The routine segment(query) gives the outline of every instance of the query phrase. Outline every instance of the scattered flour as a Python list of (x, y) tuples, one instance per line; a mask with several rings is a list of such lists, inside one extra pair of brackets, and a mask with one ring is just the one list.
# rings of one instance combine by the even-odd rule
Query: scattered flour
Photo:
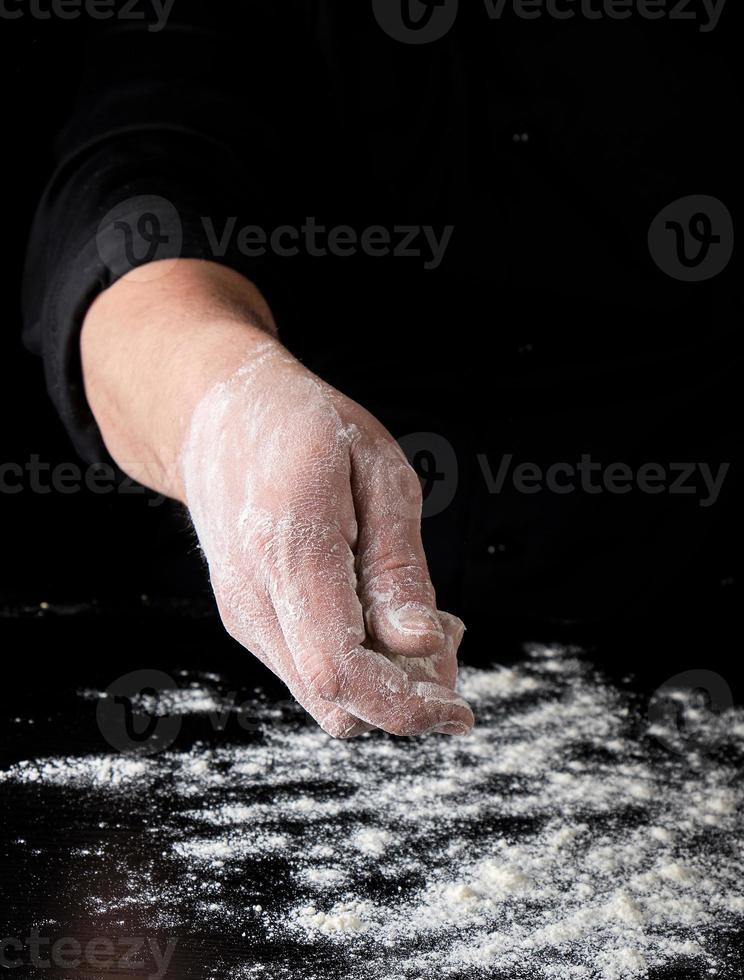
[(341, 869), (321, 867), (304, 868), (300, 875), (302, 881), (309, 886), (321, 889), (328, 887), (338, 886), (344, 882), (345, 876)]
[[(187, 686), (161, 690), (154, 694), (141, 694), (131, 699), (133, 708), (154, 717), (183, 716), (198, 714), (209, 714), (218, 715), (224, 712), (234, 710), (235, 706), (232, 699), (222, 697), (209, 687), (197, 681), (192, 681)], [(79, 695), (88, 700), (98, 700), (109, 696), (105, 691), (83, 690)]]
[(363, 828), (354, 835), (352, 839), (352, 843), (355, 848), (363, 854), (374, 857), (378, 857), (384, 854), (386, 850), (390, 847), (394, 839), (393, 834), (386, 830), (382, 830), (374, 828)]
[(22, 783), (38, 783), (46, 785), (88, 788), (121, 788), (137, 784), (147, 776), (148, 768), (146, 762), (122, 755), (114, 756), (85, 756), (77, 758), (50, 758), (36, 762), (24, 761), (19, 763), (7, 772), (0, 772), (0, 782), (7, 781)]
[[(203, 746), (146, 759), (109, 756), (40, 760), (21, 763), (0, 775), (4, 784), (67, 787), (71, 793), (118, 794), (146, 802), (173, 887), (162, 892), (155, 872), (134, 864), (126, 893), (90, 900), (91, 914), (141, 907), (154, 922), (189, 922), (198, 916), (225, 931), (261, 941), (329, 950), (312, 976), (350, 980), (418, 980), (424, 976), (558, 980), (634, 980), (657, 970), (686, 971), (721, 979), (742, 977), (723, 940), (744, 928), (744, 831), (742, 775), (744, 712), (737, 708), (706, 716), (680, 692), (677, 727), (650, 730), (645, 702), (608, 684), (572, 649), (534, 647), (520, 664), (508, 669), (462, 671), (461, 691), (475, 706), (479, 724), (469, 737), (398, 740), (376, 733), (346, 743), (266, 708), (261, 736), (238, 746)], [(263, 890), (248, 901), (228, 883), (254, 869)], [(262, 975), (260, 965), (246, 963), (243, 972), (225, 971), (232, 980)], [(694, 739), (686, 742), (685, 712), (695, 712)], [(279, 861), (287, 876), (273, 880)]]
[(316, 910), (313, 906), (304, 907), (300, 913), (300, 918), (305, 929), (311, 932), (317, 931), (328, 934), (351, 934), (365, 932), (366, 924), (362, 918), (363, 910), (358, 906), (349, 905), (347, 906), (337, 906), (333, 911), (328, 913)]

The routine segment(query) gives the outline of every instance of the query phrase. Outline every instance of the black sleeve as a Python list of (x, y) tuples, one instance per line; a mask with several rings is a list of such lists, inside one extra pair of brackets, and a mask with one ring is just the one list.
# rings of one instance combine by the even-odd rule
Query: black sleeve
[[(79, 90), (56, 143), (55, 168), (38, 206), (28, 247), (23, 287), (24, 341), (27, 348), (43, 357), (48, 391), (79, 453), (90, 462), (108, 458), (83, 390), (78, 339), (83, 318), (95, 297), (134, 267), (159, 259), (178, 257), (218, 260), (261, 282), (261, 260), (247, 258), (238, 251), (235, 238), (222, 239), (227, 220), (245, 213), (258, 223), (267, 198), (264, 185), (274, 167), (271, 157), (285, 155), (276, 134), (277, 103), (286, 104), (291, 80), (270, 61), (270, 51), (283, 50), (291, 64), (293, 42), (305, 28), (301, 15), (293, 26), (291, 5), (260, 1), (248, 5), (177, 0), (165, 26), (154, 30), (154, 23), (117, 20), (88, 31), (82, 46)], [(281, 46), (267, 36), (281, 27)], [(250, 7), (250, 14), (229, 12), (232, 7)], [(284, 7), (281, 26), (275, 8)]]

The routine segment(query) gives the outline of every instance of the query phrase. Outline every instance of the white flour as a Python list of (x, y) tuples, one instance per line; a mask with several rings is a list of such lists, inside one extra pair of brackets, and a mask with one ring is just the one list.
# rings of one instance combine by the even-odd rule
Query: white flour
[[(233, 708), (234, 704), (230, 700), (219, 696), (196, 681), (192, 681), (184, 687), (160, 691), (153, 695), (143, 694), (131, 699), (133, 708), (154, 717), (183, 716), (198, 714), (218, 715)], [(96, 700), (109, 696), (105, 691), (84, 690), (79, 694), (87, 700)], [(216, 684), (220, 678), (213, 678)]]
[[(681, 718), (694, 713), (695, 744), (686, 745), (683, 727), (650, 733), (643, 706), (595, 675), (576, 651), (535, 647), (523, 664), (508, 670), (463, 671), (460, 690), (477, 708), (478, 725), (470, 737), (396, 740), (375, 733), (349, 742), (333, 741), (316, 728), (270, 718), (267, 706), (262, 740), (238, 747), (197, 749), (144, 760), (113, 756), (73, 758), (24, 763), (0, 775), (0, 781), (68, 786), (75, 792), (126, 793), (152, 801), (156, 837), (180, 884), (174, 891), (158, 894), (153, 873), (136, 868), (128, 895), (93, 901), (91, 911), (112, 911), (139, 902), (160, 925), (198, 917), (227, 933), (331, 946), (327, 959), (350, 980), (415, 980), (429, 976), (622, 980), (645, 977), (652, 968), (691, 969), (701, 976), (739, 978), (740, 965), (726, 958), (724, 938), (744, 926), (744, 828), (741, 765), (744, 748), (744, 711), (706, 714), (680, 696)], [(247, 901), (222, 885), (227, 872), (279, 859), (289, 862), (292, 900), (267, 876), (263, 891)], [(260, 969), (247, 963), (243, 972), (227, 976), (258, 977)]]

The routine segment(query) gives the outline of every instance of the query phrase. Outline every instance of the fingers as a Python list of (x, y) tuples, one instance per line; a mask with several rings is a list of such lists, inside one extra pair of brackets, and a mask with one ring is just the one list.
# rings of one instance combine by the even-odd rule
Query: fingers
[(352, 485), (358, 525), (357, 564), (359, 594), (363, 605), (367, 627), (376, 648), (404, 656), (417, 657), (427, 656), (441, 650), (445, 637), (436, 606), (435, 592), (429, 574), (420, 533), (421, 505), (421, 488), (418, 478), (399, 448), (388, 436), (371, 443), (361, 443), (354, 446), (352, 464)]
[(465, 628), (461, 620), (450, 614), (440, 611), (438, 615), (445, 635), (445, 640), (440, 651), (425, 658), (416, 658), (390, 654), (390, 661), (402, 669), (412, 681), (431, 681), (453, 690), (455, 689), (458, 669), (457, 653)]
[(320, 697), (311, 689), (298, 672), (293, 659), (283, 640), (283, 636), (277, 622), (277, 634), (273, 650), (282, 649), (281, 665), (273, 670), (283, 681), (296, 701), (310, 714), (325, 732), (334, 738), (341, 739), (352, 738), (370, 731), (374, 727), (362, 721), (357, 717)]
[(285, 683), (291, 695), (331, 737), (342, 739), (354, 737), (371, 730), (372, 726), (322, 698), (312, 690), (299, 674), (273, 610), (267, 608), (261, 613), (252, 615), (250, 625), (235, 615), (236, 606), (233, 602), (224, 603), (217, 597), (223, 622), (230, 634)]
[(299, 533), (293, 533), (291, 542), (285, 542), (274, 549), (270, 593), (287, 646), (291, 652), (300, 678), (313, 694), (369, 724), (396, 735), (412, 735), (451, 725), (452, 733), (464, 733), (472, 727), (473, 715), (467, 703), (450, 689), (430, 680), (413, 680), (381, 653), (364, 648), (365, 632), (361, 605), (354, 588), (353, 557), (350, 548), (338, 529), (310, 519)]
[(355, 581), (353, 554), (341, 531), (324, 516), (299, 518), (287, 518), (286, 529), (276, 533), (271, 558), (272, 566), (268, 577), (269, 595), (296, 667), (304, 682), (323, 699), (334, 701), (338, 686), (333, 669), (336, 660), (362, 644), (366, 638), (362, 609), (354, 587)]
[(408, 736), (435, 731), (444, 731), (448, 734), (465, 734), (472, 728), (474, 721), (472, 712), (467, 703), (452, 690), (431, 680), (414, 680), (400, 667), (381, 654), (364, 648), (358, 648), (336, 662), (334, 672), (338, 686), (335, 703), (372, 725), (395, 735)]

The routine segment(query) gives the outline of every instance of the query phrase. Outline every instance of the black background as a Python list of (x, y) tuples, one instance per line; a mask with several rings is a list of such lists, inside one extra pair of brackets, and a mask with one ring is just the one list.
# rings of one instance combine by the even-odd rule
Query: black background
[[(702, 512), (695, 498), (576, 501), (588, 509), (580, 543), (568, 563), (542, 562), (546, 541), (528, 537), (535, 514), (520, 499), (484, 500), (474, 463), (464, 465), (458, 502), (446, 515), (424, 522), (424, 533), (442, 606), (463, 615), (470, 627), (461, 652), (471, 662), (516, 660), (524, 640), (560, 640), (585, 645), (607, 673), (619, 680), (634, 672), (636, 687), (647, 694), (686, 669), (721, 672), (740, 703), (744, 698), (741, 676), (741, 483), (737, 441), (742, 364), (730, 337), (699, 370), (700, 397), (680, 411), (668, 404), (669, 423), (648, 446), (634, 445), (625, 458), (728, 460), (733, 466), (718, 504)], [(224, 634), (214, 612), (205, 571), (185, 512), (173, 503), (155, 507), (147, 494), (97, 496), (84, 490), (74, 495), (0, 494), (0, 641), (4, 698), (3, 763), (61, 752), (108, 750), (94, 727), (92, 711), (82, 718), (72, 690), (105, 687), (117, 676), (138, 668), (205, 669), (223, 673), (236, 690), (260, 681), (275, 695), (281, 691), (260, 666)], [(0, 62), (4, 92), (0, 188), (2, 194), (0, 364), (0, 460), (24, 463), (35, 453), (47, 464), (77, 461), (46, 392), (41, 363), (22, 348), (20, 297), (24, 252), (36, 201), (52, 169), (52, 139), (72, 102), (84, 24), (0, 20)], [(617, 371), (603, 374), (594, 387), (578, 384), (570, 396), (589, 419), (607, 377), (622, 391), (624, 351), (642, 327), (612, 322), (598, 335), (512, 324), (520, 304), (495, 296), (487, 283), (480, 295), (444, 296), (426, 281), (418, 284), (416, 312), (436, 329), (441, 311), (459, 316), (460, 351), (444, 350), (457, 361), (460, 380), (443, 401), (443, 415), (463, 427), (456, 408), (461, 392), (488, 385), (494, 367), (489, 352), (504, 321), (512, 358), (506, 373), (521, 380), (544, 379), (554, 359), (600, 348), (605, 362), (616, 349)], [(399, 396), (371, 383), (364, 337), (383, 317), (405, 363), (405, 316), (391, 316), (386, 296), (365, 297), (365, 312), (329, 353), (313, 349), (312, 338), (300, 350), (309, 362), (381, 416), (396, 434), (442, 426), (423, 395), (418, 405), (400, 405)], [(12, 913), (5, 922), (17, 931), (41, 913), (68, 915), (78, 870), (66, 861), (67, 840), (57, 840), (57, 814), (40, 811), (32, 798), (28, 810), (2, 811), (5, 844), (22, 834), (53, 856), (42, 875), (23, 856), (4, 873)], [(685, 313), (661, 325), (656, 346), (676, 345), (679, 331), (714, 337), (722, 321), (731, 322), (739, 266), (736, 260), (714, 288), (679, 286), (675, 307)], [(711, 85), (706, 71), (737, 53), (731, 0), (715, 33), (700, 36), (691, 25), (647, 24), (647, 29), (689, 44), (691, 84)], [(680, 160), (680, 172), (720, 173), (720, 196), (726, 196), (737, 161), (722, 158), (710, 135), (727, 136), (741, 125), (734, 91), (722, 90), (711, 103), (708, 125), (699, 135), (697, 160)], [(512, 451), (522, 430), (504, 423), (509, 414), (501, 403), (479, 419), (481, 434), (464, 450)], [(199, 935), (197, 922), (188, 961), (177, 965), (180, 976), (202, 976), (221, 945)], [(548, 425), (527, 458), (562, 458), (577, 446)], [(62, 825), (72, 828), (77, 845), (96, 841), (98, 812), (63, 813)], [(118, 838), (126, 852), (141, 846), (136, 812)], [(337, 338), (347, 310), (358, 307), (352, 280), (337, 304)], [(35, 729), (10, 723), (14, 714), (39, 719)], [(675, 181), (668, 198), (702, 189)], [(618, 548), (617, 528), (627, 528), (626, 550)], [(613, 24), (620, 47), (628, 40), (622, 24)], [(291, 334), (293, 296), (283, 312)], [(348, 370), (362, 352), (364, 371)], [(629, 57), (627, 87), (636, 85)], [(523, 354), (526, 344), (535, 349), (527, 364)], [(631, 424), (643, 427), (643, 407)], [(736, 201), (725, 197), (736, 222)], [(560, 510), (552, 520), (569, 520)]]
[[(740, 658), (739, 609), (741, 575), (740, 480), (737, 457), (740, 362), (730, 335), (701, 370), (701, 398), (676, 421), (671, 406), (667, 445), (652, 446), (670, 458), (729, 460), (733, 465), (719, 503), (705, 512), (685, 498), (672, 502), (648, 498), (629, 507), (619, 499), (580, 503), (591, 512), (581, 547), (589, 553), (604, 529), (619, 521), (639, 532), (624, 554), (605, 553), (601, 576), (592, 574), (591, 559), (579, 552), (572, 568), (541, 564), (542, 539), (522, 542), (532, 516), (519, 501), (478, 501), (476, 463), (466, 461), (458, 503), (447, 516), (425, 522), (424, 531), (442, 606), (464, 615), (471, 628), (463, 650), (465, 657), (508, 657), (522, 638), (565, 639), (601, 645), (607, 662), (649, 670), (659, 681), (689, 667), (715, 665), (736, 685)], [(187, 614), (208, 623), (208, 639), (197, 659), (242, 658), (215, 622), (204, 569), (185, 513), (175, 504), (154, 507), (147, 494), (97, 496), (84, 490), (73, 495), (23, 493), (0, 497), (3, 540), (0, 586), (7, 677), (23, 677), (43, 660), (51, 672), (132, 659), (156, 666), (158, 643), (138, 644), (144, 628), (151, 638), (170, 636), (169, 617)], [(46, 395), (40, 362), (22, 349), (19, 295), (25, 246), (35, 204), (52, 167), (52, 139), (68, 110), (75, 89), (78, 55), (85, 33), (84, 23), (24, 20), (0, 22), (4, 90), (3, 137), (2, 328), (0, 332), (2, 460), (24, 463), (34, 454), (50, 464), (77, 459)], [(443, 301), (448, 314), (459, 309), (465, 341), (456, 355), (461, 389), (488, 384), (492, 337), (514, 305), (485, 309), (492, 290), (452, 299), (433, 286), (422, 315), (433, 317)], [(390, 406), (384, 387), (369, 386), (367, 372), (349, 372), (348, 365), (364, 348), (365, 320), (326, 356), (305, 339), (296, 345), (307, 360), (381, 416), (398, 436), (426, 424), (428, 412)], [(655, 344), (674, 343), (679, 328), (714, 337), (722, 320), (730, 324), (735, 306), (736, 260), (714, 285), (679, 286), (676, 307), (686, 311), (684, 321), (666, 321)], [(692, 84), (708, 85), (711, 64), (725, 76), (734, 50), (733, 11), (727, 9), (717, 31), (703, 36), (690, 24), (658, 23), (644, 26), (687, 46)], [(717, 90), (707, 129), (700, 134), (698, 159), (680, 161), (680, 172), (720, 173), (721, 195), (727, 190), (737, 162), (719, 157), (710, 132), (727, 137), (739, 126), (735, 91)], [(563, 330), (552, 335), (530, 328), (514, 330), (512, 376), (542, 375), (559, 347), (568, 359), (587, 339)], [(478, 427), (499, 435), (466, 448), (510, 452), (514, 430), (498, 430), (485, 413)], [(603, 357), (618, 348), (617, 385), (622, 386), (622, 349), (626, 340), (613, 322), (602, 337)], [(547, 428), (534, 452), (538, 459), (567, 452), (559, 434)], [(579, 386), (572, 396), (591, 417), (592, 403), (602, 392)], [(518, 366), (526, 344), (537, 352), (528, 368)], [(623, 24), (612, 24), (620, 46), (627, 43)], [(51, 645), (67, 648), (64, 659), (49, 657)], [(76, 643), (76, 628), (98, 641)], [(457, 386), (445, 411), (456, 415)], [(400, 336), (401, 319), (393, 319), (389, 334)], [(383, 303), (371, 298), (370, 320)], [(627, 86), (635, 85), (629, 57)], [(289, 299), (288, 336), (293, 339)], [(416, 287), (425, 296), (429, 281)], [(736, 220), (735, 200), (727, 201)]]

